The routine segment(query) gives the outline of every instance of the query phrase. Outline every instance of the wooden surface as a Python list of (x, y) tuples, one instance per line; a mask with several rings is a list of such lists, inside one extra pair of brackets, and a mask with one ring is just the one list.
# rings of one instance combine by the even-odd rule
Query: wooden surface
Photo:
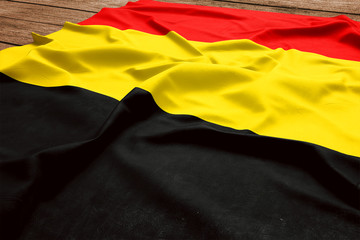
[[(42, 35), (46, 35), (61, 29), (65, 21), (76, 23), (86, 19), (90, 17), (104, 7), (119, 7), (125, 5), (128, 0), (30, 0), (0, 0), (0, 50), (8, 47), (27, 44), (32, 42), (31, 32), (35, 32)], [(360, 21), (360, 0), (158, 0), (161, 1), (225, 7), (276, 12), (329, 17), (340, 15), (345, 15), (356, 21)]]

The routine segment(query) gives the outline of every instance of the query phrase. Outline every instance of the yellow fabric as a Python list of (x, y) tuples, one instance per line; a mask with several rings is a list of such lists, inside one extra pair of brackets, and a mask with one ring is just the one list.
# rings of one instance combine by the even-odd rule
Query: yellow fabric
[(121, 100), (130, 91), (136, 86), (151, 92), (156, 102), (164, 111), (175, 114), (188, 114), (197, 116), (207, 121), (237, 129), (249, 129), (259, 134), (290, 139), (305, 141), (318, 144), (348, 154), (360, 156), (360, 62), (328, 58), (320, 55), (293, 50), (286, 51), (282, 49), (272, 50), (249, 40), (234, 40), (211, 43), (188, 41), (172, 31), (164, 36), (153, 35), (133, 30), (122, 31), (108, 26), (81, 26), (76, 24), (66, 23), (63, 29), (45, 37), (34, 34), (34, 43), (26, 46), (9, 48), (0, 52), (0, 71), (17, 80), (31, 84), (47, 87), (69, 85), (83, 88)]

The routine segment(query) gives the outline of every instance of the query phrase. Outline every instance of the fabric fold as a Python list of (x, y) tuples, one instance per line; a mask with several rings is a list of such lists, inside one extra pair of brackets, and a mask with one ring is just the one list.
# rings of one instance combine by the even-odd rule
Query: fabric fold
[[(1, 52), (0, 57), (4, 59), (9, 55), (19, 55), (18, 59), (0, 69), (6, 74), (20, 81), (47, 87), (69, 85), (88, 89), (120, 100), (136, 86), (151, 92), (162, 110), (175, 114), (190, 114), (214, 123), (238, 129), (249, 129), (259, 134), (310, 142), (334, 149), (348, 154), (359, 156), (357, 143), (359, 128), (359, 84), (357, 80), (360, 75), (360, 62), (329, 58), (316, 54), (303, 52), (296, 50), (270, 49), (249, 40), (233, 40), (211, 43), (189, 41), (173, 31), (164, 36), (159, 36), (132, 30), (120, 30), (105, 26), (83, 26), (67, 23), (61, 31), (48, 35), (45, 39), (53, 39), (42, 45), (32, 45), (21, 48), (14, 48)], [(86, 39), (87, 45), (82, 43)]]
[[(27, 223), (22, 230), (24, 239), (28, 234), (41, 239), (44, 233), (49, 237), (72, 237), (81, 238), (90, 234), (94, 237), (126, 236), (138, 238), (174, 238), (178, 237), (190, 239), (207, 238), (235, 239), (241, 237), (257, 238), (264, 235), (257, 230), (267, 223), (269, 234), (272, 238), (284, 238), (292, 234), (306, 239), (304, 229), (310, 222), (314, 227), (314, 231), (325, 231), (325, 236), (351, 236), (356, 232), (359, 215), (358, 201), (359, 191), (357, 187), (359, 180), (356, 173), (360, 166), (359, 158), (343, 154), (313, 144), (258, 135), (248, 130), (236, 130), (204, 121), (194, 116), (169, 114), (160, 109), (149, 92), (136, 87), (123, 99), (110, 109), (104, 121), (97, 127), (92, 138), (47, 148), (20, 161), (10, 161), (0, 164), (0, 172), (8, 173), (9, 166), (15, 164), (12, 176), (23, 176), (23, 170), (34, 169), (33, 174), (22, 182), (8, 178), (3, 179), (11, 188), (2, 193), (2, 202), (14, 203), (11, 209), (7, 203), (2, 205), (12, 218), (13, 222), (7, 222), (8, 230), (21, 227), (21, 219)], [(81, 230), (72, 227), (73, 220), (85, 227)], [(281, 227), (280, 218), (292, 227)], [(56, 226), (58, 231), (49, 230)], [(101, 223), (101, 229), (94, 227)], [(16, 194), (8, 194), (18, 189)], [(63, 221), (65, 215), (69, 221)], [(120, 224), (114, 226), (114, 221)]]
[(326, 18), (209, 7), (141, 0), (116, 9), (106, 8), (80, 24), (66, 22), (60, 31), (44, 36), (33, 33), (34, 43), (0, 51), (0, 239), (6, 239), (286, 239), (356, 239), (359, 234), (360, 210), (360, 124), (360, 74), (359, 23), (344, 16)]
[(279, 48), (294, 49), (321, 54), (329, 57), (359, 61), (360, 57), (359, 51), (360, 31), (360, 23), (342, 15), (330, 18), (278, 13), (214, 7), (190, 5), (145, 0), (141, 0), (136, 2), (132, 2), (121, 8), (104, 8), (100, 12), (79, 24), (84, 25), (103, 25), (115, 27), (122, 30), (133, 29), (153, 34), (165, 35), (170, 31), (174, 31), (189, 40), (209, 42), (237, 39), (248, 39), (273, 49)]

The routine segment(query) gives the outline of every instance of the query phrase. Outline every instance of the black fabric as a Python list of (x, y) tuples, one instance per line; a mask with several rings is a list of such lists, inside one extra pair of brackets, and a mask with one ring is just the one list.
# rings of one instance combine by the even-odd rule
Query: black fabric
[[(159, 109), (149, 92), (136, 88), (120, 102), (92, 93), (70, 87), (50, 89), (36, 87), (38, 91), (54, 91), (60, 94), (50, 94), (49, 98), (60, 99), (51, 109), (61, 102), (73, 101), (60, 95), (75, 91), (84, 95), (72, 100), (86, 102), (106, 108), (99, 110), (101, 117), (87, 123), (87, 119), (94, 111), (86, 112), (78, 118), (89, 126), (69, 137), (70, 125), (62, 126), (64, 130), (57, 132), (59, 140), (55, 143), (32, 146), (18, 147), (8, 144), (1, 154), (8, 148), (17, 149), (20, 160), (12, 155), (0, 164), (0, 172), (5, 191), (1, 192), (2, 217), (5, 222), (13, 216), (24, 219), (24, 226), (19, 232), (19, 239), (356, 239), (359, 234), (360, 213), (359, 206), (359, 158), (347, 155), (309, 143), (261, 136), (247, 130), (240, 131), (212, 124), (192, 116), (168, 114)], [(8, 228), (16, 232), (18, 228), (12, 221)], [(61, 119), (69, 113), (59, 106), (62, 110), (57, 114), (62, 114)], [(2, 114), (12, 110), (7, 107), (2, 107)], [(93, 100), (86, 99), (87, 94), (95, 96)], [(27, 212), (27, 218), (23, 217), (22, 212)]]
[[(118, 102), (117, 100), (108, 97), (75, 87), (65, 87), (47, 88), (30, 85), (16, 81), (0, 72), (0, 210), (0, 239), (13, 239), (19, 232), (22, 225), (27, 219), (33, 208), (40, 199), (36, 199), (39, 184), (49, 184), (46, 195), (53, 191), (52, 182), (47, 183), (48, 175), (53, 177), (58, 185), (66, 184), (75, 174), (86, 166), (86, 159), (59, 159), (59, 162), (48, 160), (46, 154), (47, 149), (55, 149), (75, 145), (92, 137), (96, 136)], [(55, 188), (54, 193), (60, 190)], [(1, 238), (4, 234), (7, 238)]]

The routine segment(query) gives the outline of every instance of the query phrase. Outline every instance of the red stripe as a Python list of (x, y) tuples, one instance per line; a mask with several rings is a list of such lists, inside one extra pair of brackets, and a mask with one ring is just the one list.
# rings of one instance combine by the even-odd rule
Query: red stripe
[(330, 18), (266, 12), (223, 8), (159, 2), (148, 0), (141, 0), (119, 8), (104, 8), (96, 15), (78, 24), (87, 25), (106, 25), (118, 28), (122, 30), (133, 29), (149, 33), (163, 35), (173, 30), (189, 40), (208, 42), (237, 39), (250, 39), (258, 43), (273, 49), (279, 48), (290, 49), (297, 49), (302, 51), (318, 53), (330, 57), (360, 61), (360, 23), (352, 20), (343, 15)]

